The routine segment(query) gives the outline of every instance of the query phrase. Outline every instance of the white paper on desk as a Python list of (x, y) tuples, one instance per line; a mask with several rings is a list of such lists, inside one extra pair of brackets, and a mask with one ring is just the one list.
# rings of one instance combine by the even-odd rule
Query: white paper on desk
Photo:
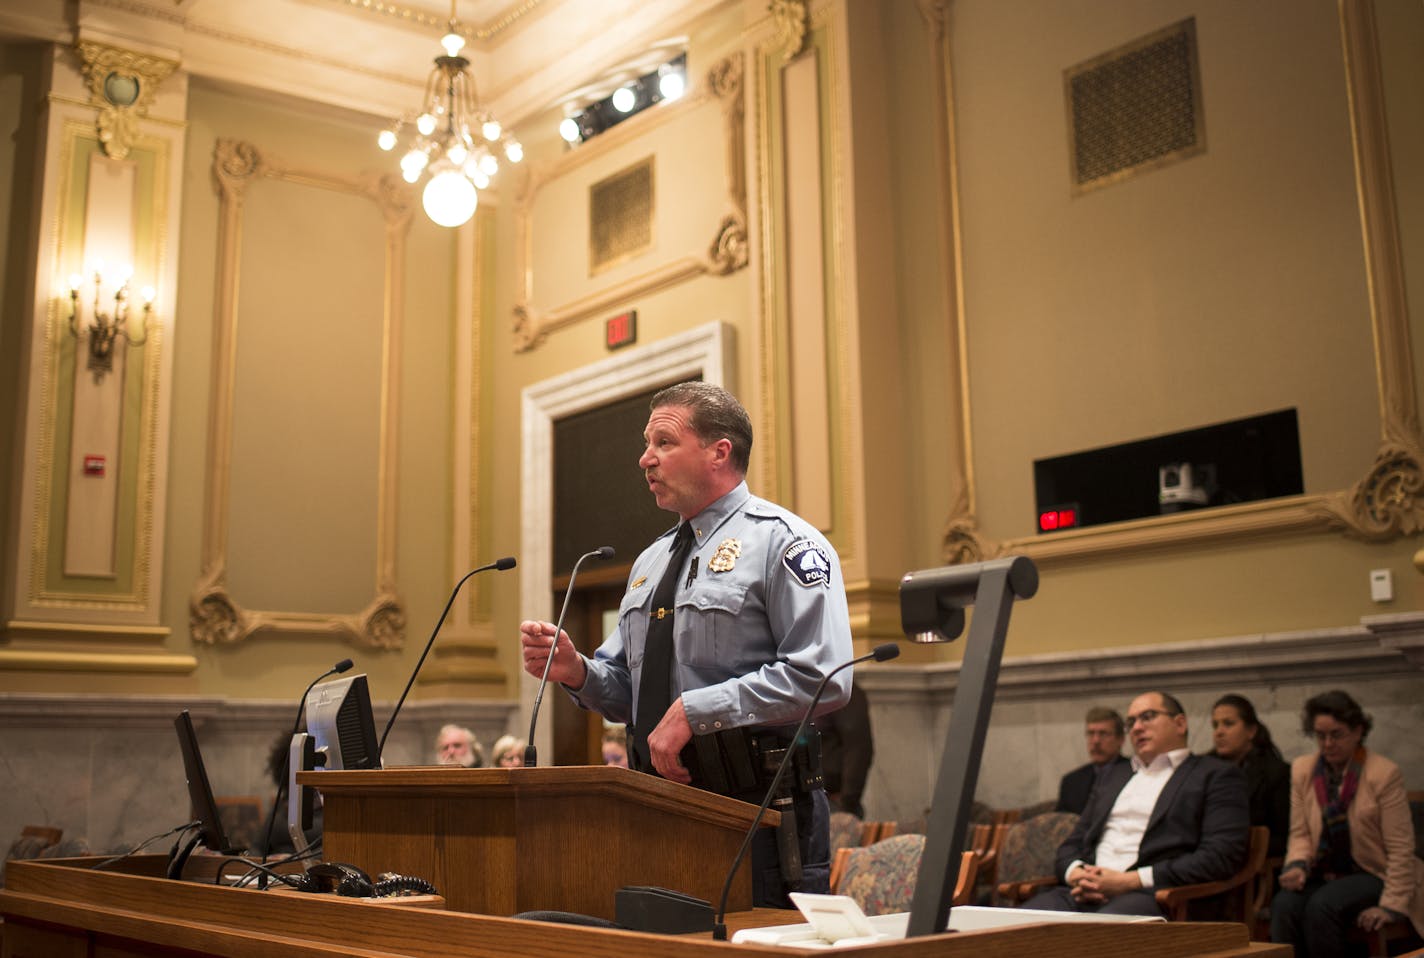
[[(793, 894), (793, 899), (809, 922), (742, 930), (734, 934), (732, 942), (767, 944), (808, 948), (834, 948), (905, 938), (910, 914), (906, 912), (866, 917), (854, 900), (844, 896)], [(951, 910), (948, 926), (950, 930), (965, 931), (1039, 923), (1126, 922), (1165, 922), (1165, 918), (1124, 915), (1110, 915), (977, 906), (958, 906)], [(810, 899), (810, 911), (799, 899)]]

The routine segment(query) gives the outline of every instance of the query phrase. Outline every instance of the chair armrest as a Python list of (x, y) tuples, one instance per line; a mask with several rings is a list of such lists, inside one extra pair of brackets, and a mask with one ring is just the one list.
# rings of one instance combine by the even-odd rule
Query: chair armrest
[(1010, 882), (999, 884), (997, 890), (999, 895), (1015, 904), (1021, 904), (1026, 901), (1039, 890), (1057, 884), (1057, 879), (1051, 876), (1044, 876), (1038, 878), (1016, 882)]

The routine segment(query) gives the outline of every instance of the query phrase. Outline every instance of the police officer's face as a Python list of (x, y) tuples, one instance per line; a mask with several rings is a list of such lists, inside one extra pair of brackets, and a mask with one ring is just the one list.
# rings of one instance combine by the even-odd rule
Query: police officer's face
[(711, 493), (717, 444), (704, 444), (688, 425), (692, 414), (687, 406), (662, 406), (652, 411), (644, 434), (645, 448), (639, 462), (658, 506), (688, 518), (696, 515), (716, 497)]

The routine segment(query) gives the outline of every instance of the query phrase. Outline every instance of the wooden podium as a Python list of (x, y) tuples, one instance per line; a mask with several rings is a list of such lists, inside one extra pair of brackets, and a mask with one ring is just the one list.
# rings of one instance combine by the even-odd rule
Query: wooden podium
[[(304, 772), (297, 775), (300, 784), (317, 788), (323, 797), (323, 860), (353, 863), (369, 873), (392, 872), (425, 878), (437, 888), (451, 910), (505, 916), (532, 910), (561, 910), (613, 919), (616, 890), (627, 885), (658, 885), (707, 900), (716, 907), (727, 872), (755, 815), (755, 806), (623, 768), (605, 766), (491, 769), (432, 766), (363, 771)], [(745, 862), (731, 889), (728, 911), (751, 908), (750, 865)], [(770, 810), (763, 822), (774, 825), (780, 818)]]

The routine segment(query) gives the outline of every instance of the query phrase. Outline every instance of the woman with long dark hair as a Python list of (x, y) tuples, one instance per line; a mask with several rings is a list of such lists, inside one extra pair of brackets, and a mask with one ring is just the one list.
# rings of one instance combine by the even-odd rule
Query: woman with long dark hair
[(1271, 834), (1267, 854), (1275, 858), (1284, 854), (1290, 827), (1290, 769), (1250, 700), (1238, 694), (1227, 694), (1218, 699), (1212, 708), (1213, 755), (1241, 767), (1246, 776), (1251, 826), (1266, 826)]

